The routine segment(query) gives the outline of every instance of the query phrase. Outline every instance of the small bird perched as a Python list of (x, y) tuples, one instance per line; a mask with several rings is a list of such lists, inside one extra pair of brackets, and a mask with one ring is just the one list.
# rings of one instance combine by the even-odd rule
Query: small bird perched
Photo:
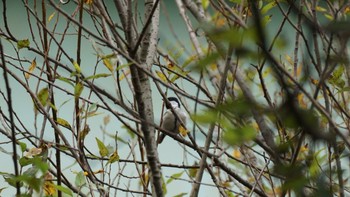
[[(179, 134), (179, 128), (182, 122), (185, 127), (187, 117), (186, 113), (180, 108), (180, 104), (177, 98), (174, 97), (170, 97), (166, 99), (168, 99), (170, 106), (167, 103), (166, 106), (167, 110), (166, 111), (163, 115), (161, 123), (161, 128), (165, 130), (167, 130), (175, 134)], [(164, 139), (166, 134), (162, 133), (161, 133), (158, 139), (158, 143), (161, 143)], [(172, 112), (174, 111), (177, 115), (177, 116)], [(181, 121), (178, 119), (180, 117)]]

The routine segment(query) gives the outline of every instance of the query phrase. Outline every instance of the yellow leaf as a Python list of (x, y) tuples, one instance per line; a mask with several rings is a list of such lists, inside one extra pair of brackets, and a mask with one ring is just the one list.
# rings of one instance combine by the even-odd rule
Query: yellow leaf
[(107, 125), (110, 121), (110, 116), (108, 115), (104, 117), (103, 120), (104, 125)]
[(285, 57), (287, 61), (290, 65), (293, 65), (293, 60), (292, 59), (289, 55), (285, 55)]
[(61, 118), (57, 118), (56, 124), (57, 123), (59, 125), (64, 127), (70, 130), (71, 130), (71, 125), (68, 123), (69, 122)]
[(225, 25), (227, 23), (225, 18), (219, 17), (221, 18), (218, 18), (215, 22), (215, 23), (217, 27), (221, 27)]
[(325, 13), (324, 16), (331, 21), (335, 19), (334, 18), (332, 15), (328, 14)]
[(55, 16), (56, 12), (53, 12), (48, 18), (48, 22), (50, 22), (54, 16)]
[(179, 133), (184, 137), (186, 137), (189, 131), (181, 125), (180, 125), (179, 129)]
[(254, 122), (250, 125), (257, 131), (261, 130), (259, 129), (259, 125), (255, 122)]
[(327, 12), (327, 9), (324, 8), (320, 6), (316, 6), (316, 11), (323, 12)]
[(296, 75), (299, 76), (300, 76), (302, 69), (302, 65), (301, 64), (297, 67), (297, 71)]
[(52, 180), (53, 180), (53, 178), (52, 174), (48, 173), (46, 173), (44, 179), (44, 181), (45, 179), (43, 189), (46, 197), (47, 196), (55, 196), (56, 192), (56, 189), (54, 184)]
[(128, 70), (126, 71), (119, 76), (119, 81), (122, 81), (128, 74), (129, 76), (130, 71)]
[(34, 72), (33, 71), (36, 67), (36, 58), (34, 58), (34, 59), (29, 67), (28, 71), (29, 73), (25, 73), (25, 78), (28, 79), (29, 79), (30, 75), (29, 72), (30, 73)]
[(53, 182), (51, 181), (45, 181), (44, 184), (44, 190), (45, 196), (54, 196), (56, 193), (56, 189)]
[(220, 185), (223, 187), (229, 188), (231, 186), (230, 181), (223, 181), (223, 183), (222, 181)]
[(118, 153), (116, 149), (111, 156), (110, 155), (109, 159), (107, 163), (113, 163), (117, 161), (119, 161), (120, 158)]
[(175, 69), (175, 65), (174, 64), (170, 62), (170, 63), (167, 64), (167, 68), (171, 70), (174, 70)]
[(309, 150), (308, 148), (308, 144), (306, 144), (302, 146), (301, 145), (300, 152), (304, 153), (302, 152), (305, 152)]
[[(198, 169), (199, 168), (190, 168), (189, 171), (189, 175), (192, 179), (193, 178), (196, 176)], [(195, 165), (198, 165), (198, 163), (195, 163)]]
[(144, 172), (146, 173), (142, 174), (142, 178), (141, 176), (142, 180), (141, 178), (139, 184), (142, 185), (145, 183), (147, 183), (149, 179), (149, 177), (148, 173)]
[(84, 3), (88, 5), (92, 5), (93, 4), (93, 0), (84, 0)]
[(84, 88), (84, 86), (82, 82), (80, 82), (76, 84), (74, 91), (74, 95), (77, 100), (80, 96)]
[(271, 72), (272, 71), (271, 67), (266, 67), (268, 68), (265, 67), (263, 72), (263, 76), (262, 74), (263, 78), (266, 78)]
[(307, 108), (307, 104), (305, 102), (303, 98), (304, 98), (304, 95), (300, 93), (300, 94), (297, 95), (297, 100), (301, 108), (306, 109)]
[(311, 83), (315, 85), (318, 85), (319, 81), (315, 79), (311, 78)]
[(93, 172), (93, 174), (97, 174), (102, 173), (105, 171), (103, 169), (99, 169), (99, 170)]
[[(102, 169), (100, 169), (96, 171), (91, 172), (94, 174), (104, 173), (103, 172), (105, 171)], [(83, 174), (84, 176), (88, 176), (90, 174), (86, 171), (84, 171)]]
[(211, 64), (210, 67), (211, 70), (216, 71), (217, 69), (217, 64)]
[(230, 71), (227, 76), (227, 80), (231, 83), (234, 81), (234, 77), (232, 73)]
[(160, 79), (164, 82), (167, 82), (167, 78), (166, 77), (162, 72), (158, 71), (156, 71), (156, 73)]
[(234, 149), (233, 154), (232, 152), (233, 157), (239, 159), (241, 156), (241, 154), (239, 150), (238, 149)]
[(112, 72), (113, 70), (113, 66), (109, 58), (103, 58), (103, 63), (106, 67), (108, 70)]
[(350, 12), (350, 6), (349, 5), (345, 7), (347, 8), (344, 9), (344, 14), (349, 14)]
[(84, 127), (84, 128), (80, 133), (80, 138), (81, 140), (85, 139), (85, 138), (88, 134), (90, 131), (89, 125), (86, 124)]

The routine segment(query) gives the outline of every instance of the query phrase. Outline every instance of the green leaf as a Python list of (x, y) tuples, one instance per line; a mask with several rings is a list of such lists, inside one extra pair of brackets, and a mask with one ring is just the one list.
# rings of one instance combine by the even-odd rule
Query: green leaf
[(38, 170), (36, 167), (30, 167), (32, 168), (28, 168), (24, 173), (23, 171), (23, 175), (18, 176), (17, 179), (18, 181), (25, 182), (29, 187), (34, 189), (35, 191), (39, 191), (41, 186), (41, 178), (37, 178), (35, 175), (37, 174)]
[(81, 69), (79, 64), (75, 61), (74, 60), (73, 65), (77, 73), (80, 74), (81, 73)]
[(61, 191), (66, 194), (70, 196), (73, 196), (73, 193), (72, 192), (69, 188), (61, 186), (62, 185), (54, 185), (56, 184), (53, 185), (57, 190)]
[(189, 65), (196, 60), (197, 60), (197, 56), (189, 56), (184, 62), (181, 67), (184, 68), (185, 68)]
[(34, 177), (38, 172), (39, 171), (38, 168), (37, 168), (34, 166), (33, 166), (29, 168), (23, 172), (23, 175), (28, 175), (32, 177)]
[(128, 62), (130, 63), (126, 63), (118, 66), (116, 70), (117, 70), (117, 71), (126, 67), (128, 67), (134, 63)]
[(350, 91), (350, 87), (348, 86), (346, 87), (345, 87), (339, 90), (338, 93), (347, 92), (345, 91)]
[(182, 193), (176, 195), (173, 197), (180, 197), (187, 196), (187, 193), (182, 192)]
[(79, 136), (80, 134), (80, 139), (83, 140), (84, 140), (86, 136), (87, 136), (90, 131), (90, 129), (89, 125), (86, 124), (84, 127), (84, 129), (80, 131)]
[(55, 105), (53, 105), (50, 101), (49, 103), (50, 107), (54, 110), (57, 111), (57, 109)]
[[(174, 75), (170, 80), (171, 82), (175, 82), (180, 76), (181, 75), (175, 74)], [(184, 72), (180, 71), (182, 72), (176, 72), (178, 73), (184, 76), (185, 76), (189, 73), (191, 72), (189, 71), (182, 71)]]
[(49, 168), (48, 164), (43, 160), (42, 156), (35, 156), (31, 158), (27, 157), (23, 157), (19, 159), (19, 163), (21, 167), (27, 166), (29, 165), (33, 165), (33, 167), (29, 168), (25, 173), (29, 175), (35, 175), (38, 170), (39, 170), (44, 173), (47, 172), (47, 171)]
[(70, 130), (72, 129), (71, 125), (67, 122), (69, 121), (65, 121), (67, 120), (61, 118), (57, 118), (57, 119), (56, 123), (59, 125), (64, 127)]
[(191, 115), (191, 119), (196, 122), (199, 123), (204, 124), (208, 124), (216, 122), (218, 116), (218, 112), (214, 110), (208, 109), (199, 114), (195, 114)]
[(269, 3), (264, 6), (263, 7), (261, 10), (261, 14), (264, 15), (265, 14), (270, 10), (276, 6), (276, 2), (274, 1), (273, 1)]
[[(16, 187), (16, 181), (18, 181), (15, 175), (11, 174), (5, 174), (4, 172), (3, 176), (4, 180), (10, 185), (14, 187)], [(23, 182), (20, 182), (20, 186), (22, 187), (23, 186)]]
[(345, 82), (342, 78), (342, 76), (344, 72), (345, 68), (344, 65), (340, 65), (342, 66), (338, 66), (338, 68), (334, 70), (329, 79), (328, 80), (330, 84), (331, 82), (331, 84), (336, 86), (340, 88), (343, 88), (345, 86)]
[(202, 6), (205, 11), (208, 7), (209, 5), (210, 0), (209, 2), (209, 0), (201, 0)]
[(90, 105), (89, 108), (88, 112), (93, 112), (97, 110), (97, 103), (94, 103)]
[(233, 145), (238, 145), (243, 143), (243, 142), (251, 140), (255, 138), (257, 134), (256, 130), (251, 126), (247, 125), (246, 126), (238, 128), (232, 128), (226, 131), (224, 135), (224, 139), (228, 144)]
[[(189, 176), (192, 178), (194, 178), (196, 175), (198, 171), (198, 168), (190, 168), (189, 171)], [(195, 161), (194, 166), (198, 165), (197, 161), (196, 163)]]
[(44, 88), (42, 89), (41, 89), (37, 95), (37, 97), (40, 103), (44, 106), (46, 106), (48, 102), (49, 96), (49, 90), (48, 88)]
[(111, 76), (111, 74), (103, 73), (99, 74), (98, 74), (90, 76), (85, 78), (84, 80), (88, 80), (101, 78), (105, 78)]
[(122, 128), (126, 130), (129, 135), (130, 135), (131, 139), (134, 139), (136, 136), (134, 132), (124, 125), (122, 125)]
[(119, 142), (123, 143), (124, 144), (128, 144), (128, 141), (127, 141), (122, 138), (118, 136), (115, 136), (116, 140)]
[(167, 193), (167, 184), (166, 186), (164, 178), (162, 175), (162, 188), (164, 195), (165, 197)]
[(49, 167), (48, 163), (46, 163), (43, 159), (43, 157), (35, 157), (37, 158), (33, 161), (35, 162), (33, 163), (36, 168), (37, 168), (44, 174), (48, 171)]
[(80, 187), (81, 187), (85, 185), (86, 185), (86, 181), (85, 176), (83, 172), (79, 172), (79, 174), (78, 172), (75, 178), (75, 186)]
[(22, 153), (25, 151), (26, 151), (27, 146), (26, 143), (22, 142), (18, 142), (20, 146)]
[(84, 88), (84, 86), (82, 82), (80, 82), (75, 85), (74, 93), (75, 99), (78, 99), (80, 96)]
[(261, 21), (263, 27), (267, 27), (265, 26), (271, 21), (272, 15), (266, 15), (268, 16), (264, 16)]
[(32, 159), (27, 157), (22, 157), (19, 159), (19, 163), (21, 167), (23, 167), (29, 165), (33, 163)]
[(102, 141), (100, 141), (97, 137), (95, 138), (99, 149), (100, 156), (103, 157), (107, 156), (108, 154), (108, 150), (107, 148)]
[[(195, 66), (197, 68), (200, 70), (203, 69), (207, 66), (215, 62), (220, 58), (220, 54), (218, 53), (213, 53), (211, 54), (210, 54), (204, 58), (200, 59)], [(232, 37), (232, 34), (231, 35)]]
[(176, 173), (170, 176), (171, 177), (167, 180), (166, 184), (172, 183), (171, 182), (175, 179), (177, 179), (181, 177), (184, 172), (183, 170), (182, 172)]
[(115, 58), (116, 57), (115, 53), (110, 53), (112, 54), (109, 54), (101, 56), (102, 59), (108, 59)]
[(18, 40), (17, 43), (17, 48), (20, 49), (29, 47), (30, 43), (29, 39), (25, 39), (21, 40)]
[(70, 79), (65, 77), (58, 77), (57, 79), (70, 85), (74, 87), (74, 83), (72, 83)]
[(108, 161), (107, 164), (110, 163), (115, 163), (113, 162), (119, 161), (120, 158), (118, 153), (116, 149), (111, 156), (110, 156)]

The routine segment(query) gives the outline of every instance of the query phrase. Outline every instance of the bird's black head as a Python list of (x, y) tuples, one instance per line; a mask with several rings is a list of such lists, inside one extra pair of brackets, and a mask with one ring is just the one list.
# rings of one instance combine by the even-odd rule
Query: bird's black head
[(180, 104), (177, 98), (175, 97), (169, 97), (167, 98), (170, 103), (168, 104), (167, 102), (166, 104), (166, 108), (169, 109), (170, 108), (169, 104), (171, 104), (171, 102), (176, 102), (179, 108), (180, 108)]

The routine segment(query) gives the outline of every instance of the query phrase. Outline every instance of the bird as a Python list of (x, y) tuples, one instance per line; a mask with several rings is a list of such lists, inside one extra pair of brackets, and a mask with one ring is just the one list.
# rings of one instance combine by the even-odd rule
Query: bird
[[(166, 111), (163, 115), (161, 123), (161, 128), (168, 131), (178, 135), (181, 122), (185, 125), (182, 126), (185, 126), (187, 117), (186, 113), (182, 110), (179, 101), (176, 97), (169, 97), (166, 99), (170, 102), (166, 102), (166, 106), (167, 110)], [(158, 140), (158, 144), (162, 143), (166, 135), (162, 132), (159, 136)], [(173, 114), (174, 111), (177, 115)], [(181, 121), (178, 119), (180, 117)]]

